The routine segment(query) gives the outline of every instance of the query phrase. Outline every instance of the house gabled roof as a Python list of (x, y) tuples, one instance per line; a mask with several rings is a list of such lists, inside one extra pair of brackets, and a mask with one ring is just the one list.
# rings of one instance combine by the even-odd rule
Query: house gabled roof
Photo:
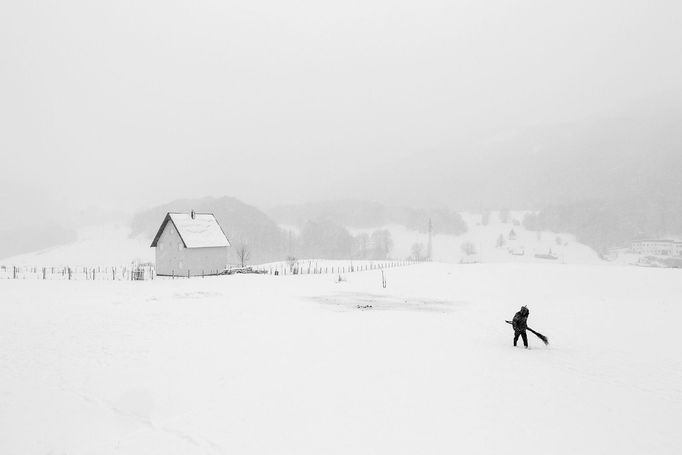
[(173, 224), (186, 248), (228, 247), (230, 244), (223, 230), (212, 213), (194, 213), (193, 218), (191, 213), (177, 213), (169, 212), (164, 219), (150, 247), (156, 247), (159, 239), (169, 222)]

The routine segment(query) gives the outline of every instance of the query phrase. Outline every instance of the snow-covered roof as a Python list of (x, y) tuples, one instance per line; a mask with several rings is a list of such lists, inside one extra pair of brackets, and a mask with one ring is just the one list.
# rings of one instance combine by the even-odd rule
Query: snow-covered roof
[(209, 213), (194, 213), (193, 217), (191, 213), (168, 213), (160, 227), (150, 247), (156, 247), (158, 241), (168, 222), (172, 222), (180, 236), (185, 248), (226, 247), (230, 245), (226, 236), (213, 214)]

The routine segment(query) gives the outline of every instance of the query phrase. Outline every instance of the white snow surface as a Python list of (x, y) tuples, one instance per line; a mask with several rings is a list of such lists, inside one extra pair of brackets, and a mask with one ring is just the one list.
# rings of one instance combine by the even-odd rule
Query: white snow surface
[(170, 217), (177, 229), (187, 248), (222, 247), (230, 246), (224, 233), (213, 214), (197, 213), (193, 217), (188, 213), (169, 213)]
[[(2, 280), (0, 286), (0, 454), (496, 454), (682, 454), (682, 367), (680, 330), (682, 281), (679, 270), (552, 264), (492, 264), (452, 265), (432, 263), (387, 270), (387, 287), (382, 289), (380, 271), (347, 274), (345, 283), (329, 275), (280, 276), (248, 275), (139, 282)], [(505, 322), (523, 305), (529, 305), (529, 326), (551, 337), (548, 348), (530, 333), (531, 350), (512, 347), (512, 330)]]

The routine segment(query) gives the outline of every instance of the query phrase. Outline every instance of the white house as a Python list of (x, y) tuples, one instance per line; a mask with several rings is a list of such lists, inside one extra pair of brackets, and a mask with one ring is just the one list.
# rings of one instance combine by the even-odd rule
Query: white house
[(193, 211), (189, 213), (167, 213), (151, 245), (155, 248), (156, 272), (158, 276), (191, 276), (214, 275), (223, 272), (227, 267), (229, 241), (213, 214), (209, 213), (197, 213)]

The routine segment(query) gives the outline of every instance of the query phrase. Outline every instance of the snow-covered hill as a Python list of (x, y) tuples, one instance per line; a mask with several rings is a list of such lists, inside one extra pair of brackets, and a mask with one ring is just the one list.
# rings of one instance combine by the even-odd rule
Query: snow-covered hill
[[(679, 270), (574, 265), (516, 264), (445, 265), (432, 263), (388, 270), (386, 290), (377, 271), (350, 274), (339, 284), (332, 275), (280, 276), (255, 275), (138, 282), (2, 280), (0, 290), (0, 453), (15, 454), (323, 454), (376, 453), (399, 454), (674, 454), (682, 452), (682, 365), (679, 354), (682, 283)], [(551, 337), (549, 348), (531, 336), (531, 350), (511, 347), (512, 331), (505, 323), (522, 304), (530, 307), (529, 325)]]
[[(545, 262), (549, 260), (536, 258), (534, 254), (545, 254), (550, 250), (558, 259), (549, 262), (595, 264), (601, 262), (593, 250), (575, 240), (574, 235), (528, 231), (523, 226), (500, 222), (498, 212), (492, 212), (488, 225), (482, 225), (480, 214), (462, 213), (469, 230), (463, 235), (435, 235), (433, 242), (433, 259), (437, 261), (459, 263), (464, 256), (461, 247), (464, 242), (471, 242), (477, 251), (475, 259), (480, 262)], [(149, 246), (151, 239), (141, 235), (130, 238), (130, 228), (122, 224), (89, 226), (78, 230), (78, 238), (75, 242), (0, 260), (0, 264), (35, 266), (59, 266), (70, 265), (105, 266), (129, 264), (134, 261), (145, 262), (154, 260), (154, 251)], [(417, 242), (427, 244), (427, 235), (398, 225), (390, 225), (369, 229), (350, 229), (351, 233), (355, 235), (361, 232), (370, 233), (377, 229), (390, 229), (394, 245), (391, 256), (396, 259), (407, 259), (412, 253), (412, 245)], [(511, 219), (523, 220), (523, 212), (511, 212)], [(284, 230), (300, 235), (294, 226), (280, 226)], [(501, 234), (505, 240), (504, 246), (498, 248), (497, 243)], [(509, 235), (513, 228), (516, 239), (511, 241)]]
[(152, 261), (154, 257), (154, 251), (150, 246), (151, 240), (141, 236), (130, 238), (130, 228), (123, 225), (96, 225), (82, 228), (77, 231), (78, 238), (75, 242), (53, 247), (47, 249), (8, 258), (0, 259), (0, 264), (23, 266), (100, 266), (125, 265), (134, 262), (145, 262)]
[[(492, 212), (488, 224), (483, 226), (481, 214), (465, 213), (461, 214), (468, 226), (468, 231), (461, 235), (434, 235), (433, 240), (433, 260), (443, 262), (460, 262), (465, 256), (461, 248), (463, 243), (471, 241), (476, 251), (475, 260), (479, 262), (550, 262), (584, 264), (596, 264), (602, 262), (594, 250), (576, 241), (574, 236), (566, 233), (538, 232), (526, 230), (522, 225), (513, 225), (511, 221), (507, 223), (500, 222), (499, 212)], [(399, 225), (382, 226), (391, 232), (394, 245), (392, 255), (401, 258), (410, 256), (412, 252), (412, 244), (417, 243), (427, 244), (429, 235), (406, 229)], [(510, 219), (522, 220), (525, 212), (511, 212)], [(536, 258), (536, 254), (545, 255), (551, 251), (556, 260)], [(354, 229), (353, 234), (364, 232), (370, 233), (375, 229)], [(498, 247), (498, 239), (502, 235), (505, 244)]]

